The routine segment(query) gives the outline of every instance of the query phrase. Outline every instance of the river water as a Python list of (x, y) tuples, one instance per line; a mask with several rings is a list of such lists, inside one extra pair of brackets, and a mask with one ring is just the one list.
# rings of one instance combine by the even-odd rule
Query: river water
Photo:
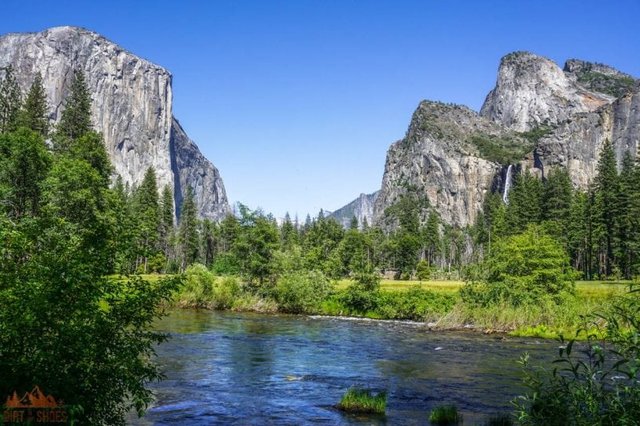
[[(419, 324), (312, 317), (183, 310), (173, 312), (158, 324), (158, 329), (171, 333), (171, 339), (158, 347), (158, 362), (165, 371), (167, 380), (151, 385), (158, 398), (143, 419), (129, 419), (133, 425), (201, 425), (224, 424), (250, 425), (307, 424), (387, 424), (398, 425), (426, 424), (430, 409), (439, 404), (456, 404), (463, 414), (465, 424), (481, 424), (488, 416), (511, 410), (510, 400), (522, 391), (518, 359), (523, 352), (529, 352), (533, 360), (551, 360), (556, 353), (557, 342), (534, 339), (508, 338), (461, 332), (432, 332)], [(386, 418), (347, 416), (334, 408), (345, 391), (354, 384), (389, 393)]]

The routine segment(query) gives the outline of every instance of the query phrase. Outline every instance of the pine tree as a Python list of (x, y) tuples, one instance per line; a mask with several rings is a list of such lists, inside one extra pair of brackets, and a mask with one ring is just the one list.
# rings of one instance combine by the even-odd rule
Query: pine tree
[(282, 245), (283, 249), (288, 250), (294, 245), (298, 243), (298, 232), (294, 225), (291, 221), (289, 213), (287, 212), (284, 219), (280, 230), (281, 236)]
[(5, 74), (3, 79), (0, 83), (0, 133), (9, 132), (14, 130), (18, 127), (20, 112), (22, 104), (22, 95), (11, 65), (5, 68)]
[(184, 270), (188, 266), (198, 260), (199, 256), (199, 247), (198, 224), (197, 213), (193, 191), (191, 187), (188, 187), (182, 205), (180, 212), (179, 227), (179, 243), (181, 259), (181, 269)]
[(47, 99), (41, 74), (38, 72), (35, 77), (30, 89), (26, 97), (20, 116), (20, 125), (31, 129), (46, 138), (48, 135), (49, 125)]
[(40, 135), (30, 130), (21, 128), (15, 132), (9, 133), (0, 133), (0, 211), (4, 210), (11, 218), (20, 218), (25, 215), (36, 216), (40, 210), (42, 185), (51, 165), (51, 157), (46, 148), (44, 141)]
[(553, 237), (559, 241), (566, 247), (567, 245), (567, 232), (571, 209), (573, 189), (570, 177), (567, 170), (556, 168), (550, 172), (543, 184), (542, 201), (541, 218), (545, 223), (545, 228)]
[(628, 151), (624, 153), (619, 180), (619, 184), (617, 198), (617, 203), (618, 215), (616, 223), (616, 249), (615, 256), (623, 278), (627, 279), (631, 279), (633, 266), (636, 262), (636, 253), (634, 249), (634, 240), (635, 240), (639, 223), (638, 218), (638, 211), (634, 211), (633, 204), (634, 192), (640, 190), (636, 185), (634, 169), (634, 160)]
[(529, 224), (536, 224), (540, 222), (541, 216), (541, 208), (540, 210), (542, 191), (542, 187), (540, 181), (526, 170), (525, 172), (516, 174), (513, 181), (513, 187), (510, 192), (509, 197), (509, 202), (506, 209), (506, 214), (507, 232), (510, 234), (522, 233)]
[(356, 216), (354, 214), (350, 220), (349, 229), (358, 229), (358, 220)]
[(430, 266), (435, 265), (438, 248), (440, 244), (440, 231), (439, 218), (436, 212), (432, 210), (429, 214), (428, 218), (423, 231), (424, 251), (425, 258)]
[(146, 273), (148, 269), (148, 263), (150, 258), (156, 254), (159, 250), (160, 210), (156, 176), (154, 168), (150, 166), (147, 170), (140, 186), (135, 193), (135, 209), (138, 259), (137, 264)]
[(87, 133), (92, 130), (91, 113), (92, 100), (83, 71), (75, 71), (69, 94), (65, 100), (65, 107), (62, 113), (61, 119), (57, 127), (57, 149), (64, 150), (72, 141), (76, 140)]
[(163, 190), (161, 199), (160, 226), (160, 247), (164, 253), (165, 257), (169, 260), (173, 257), (173, 249), (172, 244), (174, 232), (174, 202), (172, 190), (167, 184)]
[(598, 274), (602, 277), (606, 277), (612, 274), (615, 263), (616, 239), (616, 225), (619, 215), (617, 196), (618, 197), (620, 184), (616, 164), (615, 154), (611, 142), (607, 139), (603, 146), (597, 166), (597, 173), (594, 183), (594, 198), (593, 214), (594, 236), (597, 253)]

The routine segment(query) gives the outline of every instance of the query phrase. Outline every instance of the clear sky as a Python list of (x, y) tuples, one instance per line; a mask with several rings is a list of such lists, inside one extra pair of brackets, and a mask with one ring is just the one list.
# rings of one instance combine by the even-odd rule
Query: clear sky
[(499, 58), (514, 50), (527, 50), (550, 58), (562, 65), (569, 57), (606, 63), (640, 77), (640, 0), (502, 1), (389, 0), (191, 1), (63, 1), (2, 0), (0, 33), (34, 31), (61, 25), (83, 26), (100, 33), (128, 50), (172, 71), (174, 80), (174, 114), (207, 157), (220, 169), (231, 202), (239, 201), (282, 217), (287, 210), (303, 219), (307, 212), (314, 214), (321, 208), (335, 210), (355, 198), (359, 193), (379, 190), (387, 147), (404, 135), (413, 110), (423, 98), (464, 104), (478, 110), (495, 81)]

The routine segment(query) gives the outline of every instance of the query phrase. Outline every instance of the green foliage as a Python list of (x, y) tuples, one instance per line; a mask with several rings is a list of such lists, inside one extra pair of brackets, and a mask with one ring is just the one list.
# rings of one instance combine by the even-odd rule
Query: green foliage
[(426, 260), (422, 260), (417, 264), (416, 269), (416, 276), (419, 280), (424, 281), (428, 280), (430, 277), (431, 273), (431, 269), (428, 262)]
[(380, 276), (373, 272), (364, 272), (354, 275), (355, 282), (348, 287), (346, 291), (342, 296), (342, 303), (351, 310), (359, 313), (363, 313), (374, 310), (378, 306), (379, 300), (379, 296)]
[(147, 170), (140, 186), (135, 192), (133, 198), (134, 234), (135, 235), (136, 265), (141, 269), (140, 273), (146, 273), (150, 270), (148, 265), (149, 259), (159, 254), (159, 230), (161, 226), (157, 183), (155, 171), (151, 166)]
[(215, 274), (207, 269), (206, 266), (199, 264), (193, 264), (188, 267), (184, 273), (185, 279), (179, 298), (180, 303), (184, 306), (199, 308), (226, 309), (233, 307), (235, 300), (240, 296), (241, 292), (240, 286), (236, 278), (232, 277), (226, 277), (222, 279), (218, 279)]
[(541, 210), (542, 190), (543, 190), (541, 181), (527, 171), (523, 173), (519, 173), (514, 176), (513, 183), (513, 187), (509, 193), (505, 216), (505, 221), (507, 232), (513, 234), (522, 232), (528, 225), (540, 223), (542, 217)]
[(328, 296), (331, 291), (331, 286), (329, 281), (322, 272), (316, 271), (298, 271), (286, 273), (278, 280), (275, 290), (276, 296), (280, 309), (285, 312), (292, 313), (309, 313), (314, 312), (323, 300)]
[(560, 304), (563, 293), (573, 293), (575, 273), (569, 265), (569, 260), (561, 245), (543, 231), (541, 227), (532, 225), (521, 234), (501, 239), (495, 243), (485, 268), (487, 272), (485, 281), (466, 284), (460, 291), (461, 299), (467, 303), (483, 306), (505, 302), (514, 306), (539, 303), (542, 298), (551, 297)]
[(25, 391), (37, 383), (68, 403), (83, 407), (83, 424), (124, 424), (124, 417), (131, 407), (140, 411), (151, 402), (151, 393), (144, 386), (147, 382), (161, 378), (158, 368), (150, 360), (155, 345), (166, 338), (162, 335), (148, 330), (161, 304), (168, 300), (178, 279), (169, 279), (151, 283), (138, 279), (119, 281), (104, 279), (101, 264), (96, 260), (101, 258), (98, 246), (87, 254), (87, 242), (80, 226), (59, 217), (34, 221), (29, 218), (13, 224), (1, 216), (0, 239), (3, 250), (3, 261), (0, 267), (0, 332), (0, 368), (3, 372), (0, 390), (2, 394)]
[(439, 405), (434, 408), (431, 412), (429, 416), (429, 423), (436, 425), (456, 425), (462, 423), (462, 415), (458, 411), (456, 405)]
[(521, 139), (513, 137), (508, 137), (485, 134), (478, 134), (470, 137), (469, 141), (478, 151), (479, 156), (488, 160), (504, 165), (513, 164), (521, 160), (526, 153), (530, 152), (533, 148), (533, 144), (527, 143)]
[(384, 415), (386, 410), (387, 398), (387, 392), (382, 392), (374, 393), (372, 390), (353, 387), (348, 389), (337, 406), (341, 410), (353, 413), (376, 414)]
[(56, 139), (56, 149), (64, 151), (69, 143), (79, 138), (92, 130), (91, 117), (91, 106), (92, 102), (90, 93), (86, 81), (84, 73), (80, 70), (76, 70), (69, 90), (69, 94), (65, 99), (64, 107), (59, 124), (56, 129), (57, 136)]
[(535, 127), (528, 131), (520, 133), (520, 135), (528, 140), (532, 145), (532, 147), (536, 145), (539, 141), (539, 140), (553, 132), (553, 128), (547, 125), (540, 125)]
[(20, 118), (20, 112), (22, 104), (22, 95), (11, 65), (4, 69), (4, 78), (0, 82), (0, 133), (9, 132), (16, 130), (19, 124)]
[(593, 71), (591, 67), (586, 67), (586, 69), (578, 74), (578, 82), (582, 83), (588, 88), (597, 92), (604, 93), (616, 97), (622, 96), (632, 90), (636, 81), (631, 76), (610, 75), (594, 71)]
[(437, 320), (452, 309), (456, 301), (455, 295), (441, 294), (415, 286), (406, 291), (383, 291), (378, 293), (377, 303), (373, 311), (382, 318), (387, 319), (391, 319), (419, 321)]
[(27, 95), (21, 112), (19, 118), (19, 125), (30, 129), (45, 138), (48, 136), (49, 130), (48, 110), (46, 94), (44, 88), (41, 75), (38, 71)]
[(0, 206), (0, 210), (4, 210), (10, 217), (17, 218), (27, 215), (36, 216), (41, 206), (42, 184), (51, 166), (51, 156), (47, 151), (44, 141), (40, 135), (21, 127), (17, 132), (0, 134), (0, 196), (3, 202)]
[(565, 341), (562, 337), (558, 358), (553, 362), (554, 366), (551, 370), (530, 365), (528, 355), (523, 355), (521, 362), (524, 372), (524, 382), (530, 391), (514, 401), (519, 421), (522, 425), (555, 424), (585, 425), (636, 424), (640, 414), (640, 316), (640, 300), (634, 288), (628, 295), (617, 303), (610, 311), (599, 316), (606, 321), (607, 327), (604, 334), (593, 332), (592, 329), (601, 330), (601, 321), (595, 321), (591, 327), (579, 330), (575, 337), (586, 336), (586, 343), (582, 346), (574, 340)]
[(264, 215), (261, 211), (253, 212), (241, 204), (240, 232), (232, 248), (240, 266), (240, 270), (259, 291), (267, 292), (271, 289), (263, 288), (263, 284), (271, 284), (274, 278), (276, 265), (274, 257), (280, 243), (277, 225), (273, 219)]
[(181, 269), (183, 270), (189, 265), (197, 261), (199, 256), (199, 239), (197, 217), (197, 213), (193, 191), (191, 187), (188, 187), (181, 206), (180, 212), (178, 234), (178, 241), (181, 263)]

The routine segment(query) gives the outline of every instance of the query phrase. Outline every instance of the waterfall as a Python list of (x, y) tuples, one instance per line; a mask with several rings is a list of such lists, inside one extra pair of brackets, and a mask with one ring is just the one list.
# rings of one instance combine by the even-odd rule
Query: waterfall
[(512, 169), (513, 165), (509, 165), (507, 169), (505, 180), (503, 196), (502, 198), (504, 203), (508, 205), (508, 194), (510, 189), (512, 185)]

